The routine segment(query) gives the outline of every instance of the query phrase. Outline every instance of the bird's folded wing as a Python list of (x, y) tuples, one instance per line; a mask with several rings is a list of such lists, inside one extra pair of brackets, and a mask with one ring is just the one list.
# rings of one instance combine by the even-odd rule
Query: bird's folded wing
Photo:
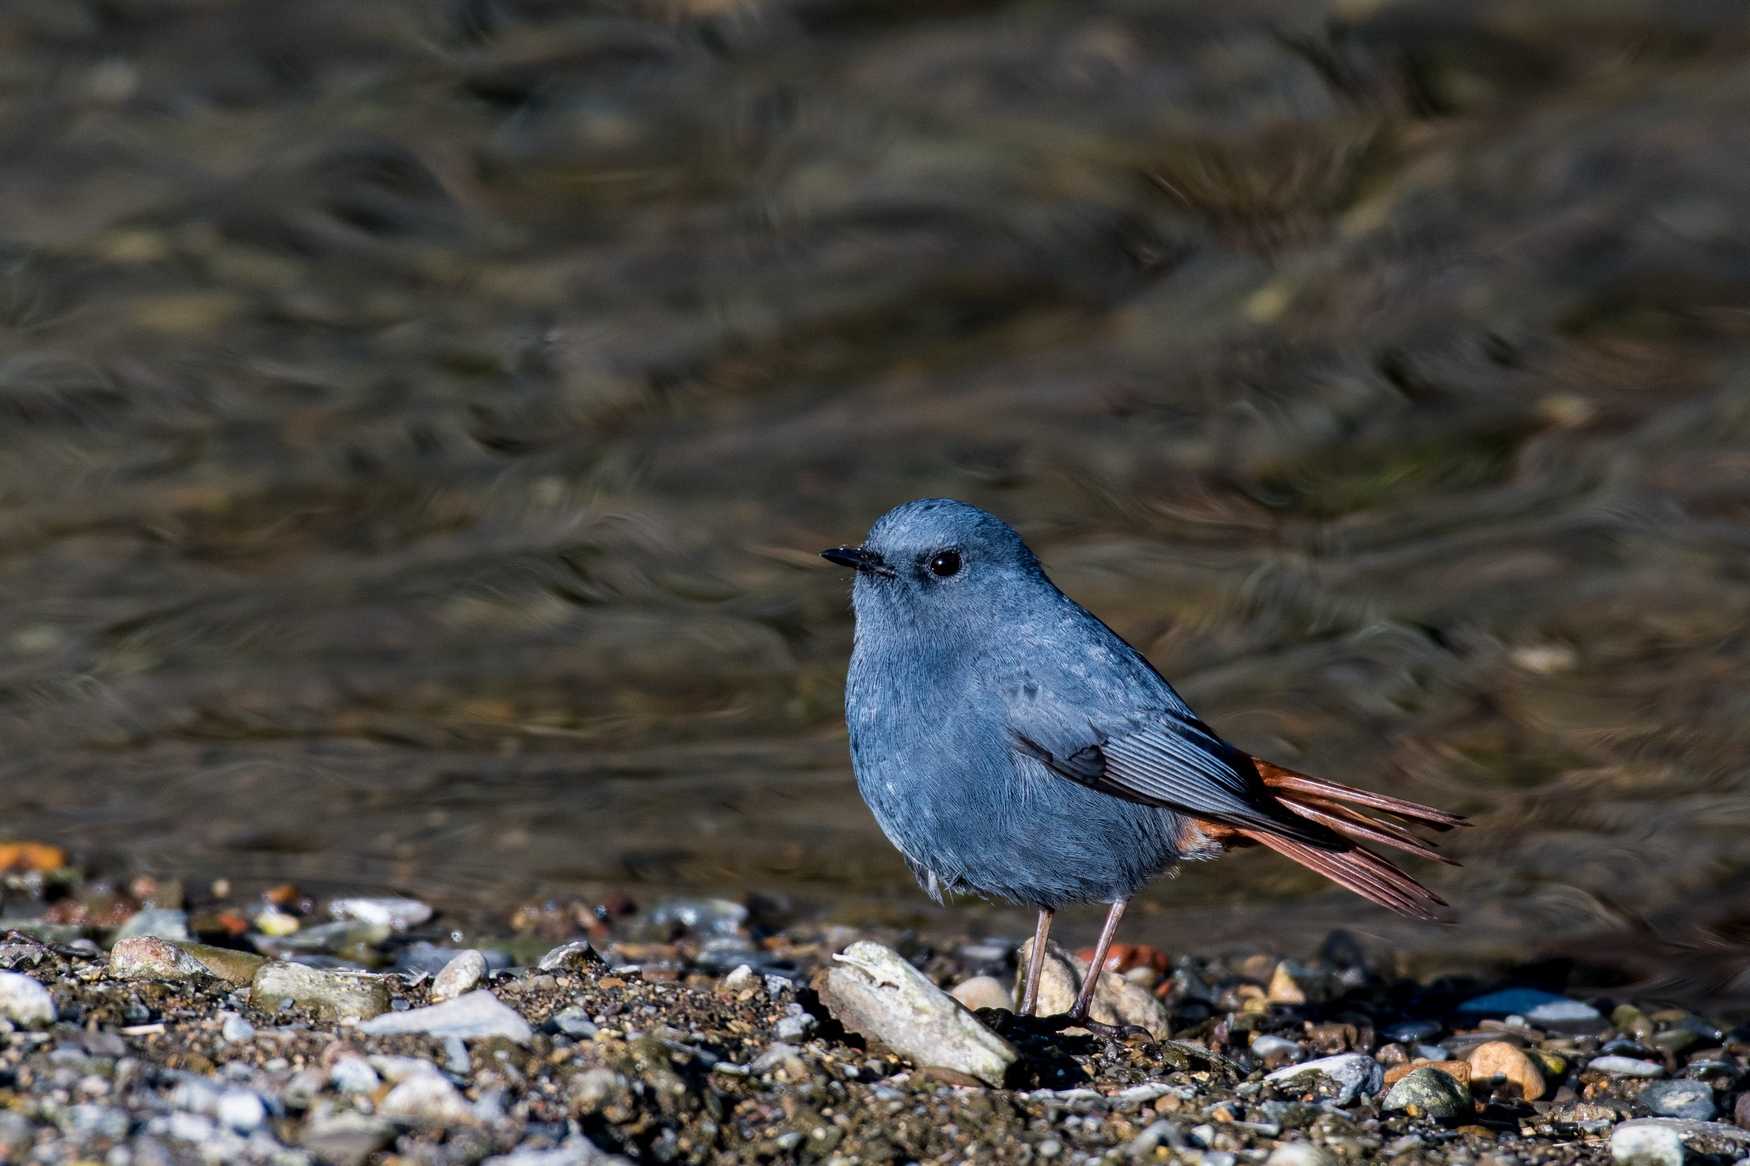
[(1010, 726), (1018, 748), (1040, 760), (1057, 774), (1113, 796), (1172, 809), (1231, 825), (1257, 827), (1314, 844), (1327, 844), (1331, 839), (1325, 831), (1282, 812), (1261, 782), (1249, 758), (1224, 742), (1200, 720), (1165, 708), (1129, 715), (1105, 723), (1038, 699), (1010, 709)]

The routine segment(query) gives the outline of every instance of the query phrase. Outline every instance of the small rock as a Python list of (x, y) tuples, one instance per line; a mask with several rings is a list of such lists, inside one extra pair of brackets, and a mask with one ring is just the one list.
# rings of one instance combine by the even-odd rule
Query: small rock
[(1739, 1095), (1734, 1105), (1733, 1114), (1733, 1120), (1740, 1127), (1750, 1130), (1750, 1091)]
[(1685, 1156), (1683, 1139), (1677, 1131), (1659, 1126), (1628, 1122), (1617, 1127), (1611, 1134), (1610, 1147), (1613, 1161), (1620, 1166), (1682, 1166)]
[(1307, 989), (1295, 976), (1288, 961), (1280, 961), (1276, 965), (1266, 990), (1266, 999), (1269, 1003), (1293, 1006), (1306, 1004), (1309, 1000)]
[(0, 1109), (0, 1158), (7, 1160), (24, 1160), (23, 1151), (29, 1148), (34, 1141), (36, 1127), (26, 1116), (9, 1109)]
[(389, 1146), (394, 1140), (396, 1131), (391, 1123), (380, 1118), (351, 1113), (314, 1116), (305, 1125), (301, 1141), (302, 1147), (323, 1163), (335, 1166), (363, 1166), (373, 1155)]
[(149, 907), (141, 910), (128, 919), (117, 931), (115, 937), (117, 941), (138, 936), (150, 936), (170, 940), (189, 941), (191, 937), (188, 928), (188, 917), (186, 912), (175, 909), (156, 907)]
[(1387, 1069), (1384, 1075), (1384, 1085), (1387, 1090), (1412, 1073), (1423, 1068), (1435, 1069), (1451, 1077), (1462, 1086), (1468, 1088), (1471, 1081), (1471, 1066), (1465, 1061), (1423, 1059), (1413, 1062), (1409, 1062)]
[(743, 962), (726, 975), (721, 982), (721, 986), (727, 990), (733, 992), (754, 986), (759, 978), (752, 966)]
[(1280, 1143), (1270, 1154), (1265, 1162), (1265, 1166), (1337, 1166), (1336, 1160), (1327, 1150), (1306, 1142)]
[(551, 1028), (566, 1036), (579, 1040), (592, 1038), (596, 1036), (599, 1029), (586, 1010), (578, 1006), (570, 1006), (553, 1015), (548, 1022)]
[[(1118, 975), (1103, 974), (1098, 982), (1090, 1012), (1092, 1019), (1100, 1023), (1137, 1025), (1158, 1039), (1164, 1039), (1170, 1035), (1169, 1015), (1164, 1005), (1148, 990)], [(1089, 965), (1073, 956), (1059, 945), (1049, 943), (1041, 975), (1037, 1003), (1037, 1015), (1049, 1016), (1067, 1013), (1073, 1007)], [(1020, 947), (1014, 998), (1019, 1000), (1034, 941), (1030, 939)]]
[(1585, 1067), (1589, 1070), (1620, 1077), (1655, 1078), (1664, 1076), (1665, 1071), (1662, 1065), (1648, 1060), (1616, 1055), (1596, 1057)]
[(1298, 1060), (1301, 1054), (1301, 1048), (1296, 1041), (1269, 1034), (1262, 1034), (1254, 1037), (1249, 1047), (1250, 1052), (1267, 1065), (1276, 1066), (1290, 1064)]
[(248, 1133), (261, 1127), (266, 1122), (267, 1112), (261, 1097), (251, 1090), (233, 1088), (225, 1091), (219, 1099), (215, 1116), (221, 1124), (240, 1133)]
[(265, 961), (260, 955), (201, 944), (141, 936), (122, 939), (111, 950), (108, 963), (108, 974), (116, 979), (183, 982), (210, 977), (234, 984), (248, 984)]
[(457, 1037), (469, 1040), (501, 1037), (525, 1044), (533, 1037), (532, 1029), (522, 1016), (498, 1000), (489, 990), (477, 990), (445, 1003), (401, 1012), (386, 1012), (364, 1022), (358, 1030), (367, 1035), (424, 1034), (439, 1037)]
[(391, 1005), (387, 986), (380, 977), (318, 969), (270, 960), (258, 969), (251, 984), (250, 1001), (253, 1006), (270, 1014), (278, 1009), (283, 1001), (289, 1000), (296, 1006), (307, 1008), (324, 1019), (363, 1020), (387, 1013)]
[(1443, 1123), (1474, 1114), (1474, 1110), (1469, 1093), (1452, 1075), (1439, 1069), (1426, 1067), (1413, 1069), (1393, 1086), (1381, 1103), (1382, 1112), (1404, 1111), (1411, 1116), (1424, 1116)]
[(433, 916), (433, 909), (427, 904), (415, 899), (400, 897), (353, 897), (333, 900), (329, 906), (329, 914), (334, 919), (387, 927), (392, 931), (401, 932), (429, 921)]
[(647, 928), (658, 930), (678, 928), (696, 935), (725, 937), (737, 935), (745, 924), (748, 916), (747, 906), (730, 900), (711, 898), (678, 898), (659, 902), (644, 915), (643, 922)]
[(28, 1027), (53, 1024), (57, 1015), (55, 1004), (49, 991), (35, 980), (20, 973), (0, 971), (0, 1017), (20, 1027)]
[(470, 949), (462, 952), (449, 961), (436, 976), (431, 986), (429, 995), (433, 1004), (453, 1000), (475, 989), (487, 975), (487, 964), (484, 954), (477, 950)]
[(338, 1091), (343, 1093), (364, 1094), (372, 1093), (379, 1087), (381, 1080), (375, 1069), (361, 1056), (349, 1053), (335, 1058), (328, 1072), (328, 1081)]
[(950, 994), (964, 1006), (973, 1011), (983, 1008), (1002, 1010), (1013, 1010), (1014, 1004), (1009, 988), (1000, 980), (993, 976), (979, 975), (966, 979), (951, 989)]
[(1415, 1021), (1395, 1024), (1384, 1029), (1381, 1035), (1388, 1041), (1409, 1044), (1424, 1042), (1437, 1035), (1442, 1031), (1442, 1026), (1436, 1021)]
[(578, 1134), (568, 1138), (557, 1147), (543, 1150), (519, 1150), (512, 1153), (486, 1158), (479, 1166), (594, 1166), (628, 1162), (625, 1158), (608, 1154)]
[(1715, 1115), (1716, 1107), (1712, 1088), (1704, 1081), (1693, 1080), (1656, 1081), (1643, 1089), (1639, 1097), (1640, 1102), (1656, 1115), (1698, 1121), (1711, 1121)]
[(1489, 1085), (1504, 1084), (1514, 1090), (1525, 1101), (1535, 1101), (1543, 1096), (1546, 1086), (1543, 1074), (1535, 1062), (1515, 1045), (1505, 1041), (1489, 1041), (1475, 1047), (1468, 1055), (1472, 1081)]
[(237, 1013), (225, 1011), (220, 1013), (221, 1021), (221, 1039), (228, 1043), (241, 1043), (254, 1038), (256, 1030), (254, 1026)]
[(394, 1086), (383, 1098), (377, 1110), (383, 1116), (417, 1123), (444, 1126), (474, 1123), (475, 1115), (463, 1095), (446, 1079), (433, 1069), (409, 1076)]
[(593, 965), (599, 965), (604, 962), (587, 940), (575, 940), (552, 949), (542, 957), (537, 966), (538, 970), (548, 972), (578, 970)]
[(257, 931), (266, 936), (276, 938), (290, 937), (300, 929), (300, 920), (295, 916), (272, 907), (268, 907), (259, 913), (252, 921)]
[(1315, 1093), (1340, 1105), (1348, 1105), (1359, 1095), (1374, 1095), (1383, 1088), (1383, 1067), (1370, 1057), (1352, 1053), (1325, 1057), (1276, 1070), (1266, 1077), (1265, 1081), (1283, 1088)]
[(773, 1031), (776, 1038), (781, 1041), (792, 1041), (802, 1039), (817, 1026), (816, 1019), (798, 1004), (792, 1003), (787, 1007), (786, 1015), (779, 1020)]
[(867, 940), (851, 944), (817, 980), (817, 991), (828, 1010), (848, 1029), (881, 1042), (922, 1067), (938, 1067), (961, 1073), (998, 1087), (1018, 1054), (1011, 1044), (981, 1024), (971, 1013), (891, 949)]

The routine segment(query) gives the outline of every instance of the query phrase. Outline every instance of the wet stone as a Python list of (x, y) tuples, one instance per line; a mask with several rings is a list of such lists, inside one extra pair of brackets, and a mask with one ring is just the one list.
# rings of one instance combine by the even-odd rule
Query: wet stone
[(1383, 1112), (1403, 1111), (1413, 1116), (1424, 1116), (1440, 1122), (1452, 1122), (1472, 1114), (1473, 1108), (1468, 1090), (1450, 1074), (1439, 1069), (1427, 1067), (1414, 1069), (1395, 1084), (1382, 1100), (1380, 1107)]
[(1611, 1134), (1610, 1145), (1612, 1159), (1619, 1166), (1681, 1166), (1685, 1159), (1685, 1147), (1681, 1137), (1674, 1129), (1631, 1122), (1617, 1127)]
[(399, 897), (353, 897), (333, 900), (329, 905), (329, 914), (333, 919), (384, 927), (395, 932), (404, 931), (429, 921), (433, 916), (433, 909), (427, 904), (415, 899)]
[(604, 962), (587, 940), (577, 940), (566, 943), (547, 952), (538, 963), (537, 969), (544, 972), (573, 971), (599, 966)]
[(1664, 1076), (1665, 1072), (1663, 1065), (1649, 1060), (1617, 1055), (1609, 1055), (1595, 1058), (1586, 1066), (1588, 1070), (1618, 1077), (1655, 1078)]
[(1640, 1103), (1655, 1115), (1699, 1121), (1711, 1121), (1716, 1111), (1713, 1089), (1705, 1082), (1694, 1080), (1658, 1081), (1645, 1087), (1639, 1095)]
[(1474, 1047), (1467, 1057), (1473, 1081), (1490, 1088), (1500, 1085), (1509, 1088), (1525, 1101), (1536, 1101), (1542, 1097), (1547, 1086), (1541, 1068), (1522, 1050), (1506, 1041), (1491, 1041)]
[(1289, 1091), (1312, 1092), (1339, 1105), (1347, 1105), (1360, 1095), (1372, 1096), (1383, 1088), (1383, 1067), (1373, 1058), (1359, 1054), (1338, 1054), (1275, 1070), (1265, 1078), (1266, 1082)]

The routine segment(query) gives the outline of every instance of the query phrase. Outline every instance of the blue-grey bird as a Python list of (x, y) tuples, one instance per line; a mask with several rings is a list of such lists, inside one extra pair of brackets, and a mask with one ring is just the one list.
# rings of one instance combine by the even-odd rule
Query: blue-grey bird
[(1309, 777), (1251, 756), (1218, 737), (1137, 650), (1053, 584), (1017, 531), (987, 511), (951, 499), (923, 499), (900, 505), (877, 520), (861, 545), (825, 549), (824, 558), (854, 570), (855, 641), (846, 686), (846, 714), (857, 785), (880, 826), (933, 899), (961, 891), (1036, 907), (1038, 920), (1020, 1011), (1032, 1015), (1052, 914), (1066, 904), (1101, 902), (1111, 906), (1076, 1004), (1061, 1023), (1085, 1026), (1097, 981), (1127, 902), (1141, 887), (1182, 860), (1211, 858), (1236, 845), (1261, 844), (1384, 906), (1416, 918), (1432, 919), (1443, 900), (1397, 867), (1357, 844), (1369, 841), (1446, 862), (1428, 843), (1390, 818), (1443, 830), (1463, 820), (1430, 807)]

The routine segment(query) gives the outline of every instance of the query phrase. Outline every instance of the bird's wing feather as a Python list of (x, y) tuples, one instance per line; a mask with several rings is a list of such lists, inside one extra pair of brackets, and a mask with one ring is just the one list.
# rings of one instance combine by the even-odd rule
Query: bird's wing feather
[(1281, 808), (1260, 779), (1250, 759), (1194, 717), (1166, 707), (1101, 720), (1041, 692), (1024, 701), (1010, 701), (1009, 724), (1018, 749), (1037, 758), (1057, 774), (1116, 797), (1175, 810), (1230, 825), (1259, 827), (1313, 844), (1328, 844), (1333, 837), (1313, 824), (1296, 819)]

